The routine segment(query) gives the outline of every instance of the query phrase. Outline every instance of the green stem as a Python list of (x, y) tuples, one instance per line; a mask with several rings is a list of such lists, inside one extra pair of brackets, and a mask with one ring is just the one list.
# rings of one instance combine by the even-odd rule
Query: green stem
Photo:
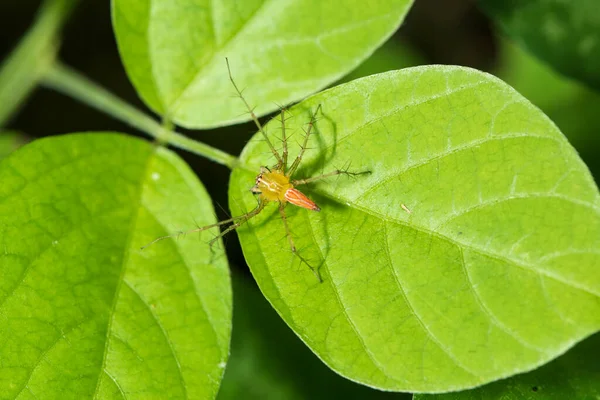
[(41, 84), (79, 100), (111, 116), (128, 124), (153, 137), (160, 143), (167, 143), (172, 146), (191, 152), (204, 157), (233, 169), (238, 163), (237, 157), (205, 144), (191, 139), (170, 129), (168, 123), (164, 126), (140, 110), (132, 106), (71, 68), (59, 62), (55, 62), (42, 78)]
[(0, 66), (0, 127), (6, 125), (36, 86), (40, 78), (53, 62), (59, 46), (59, 30), (72, 11), (78, 0), (46, 0), (42, 3), (35, 22), (16, 47)]

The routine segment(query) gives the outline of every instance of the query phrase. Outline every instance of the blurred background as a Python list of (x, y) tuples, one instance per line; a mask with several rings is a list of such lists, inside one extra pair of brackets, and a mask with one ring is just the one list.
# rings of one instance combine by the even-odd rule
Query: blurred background
[[(426, 64), (452, 64), (473, 67), (500, 77), (540, 108), (555, 122), (579, 153), (598, 182), (600, 178), (600, 159), (597, 154), (600, 147), (600, 94), (558, 74), (507, 40), (478, 7), (475, 0), (417, 0), (400, 29), (359, 68), (346, 77), (344, 81), (385, 71)], [(236, 235), (229, 235), (225, 241), (234, 281), (234, 330), (231, 357), (219, 399), (248, 398), (378, 398), (382, 397), (411, 398), (407, 395), (378, 392), (342, 379), (322, 364), (283, 323), (257, 290), (246, 266)], [(111, 25), (109, 0), (87, 0), (80, 3), (65, 26), (60, 54), (62, 61), (138, 108), (148, 111), (137, 96), (121, 65)], [(128, 126), (68, 97), (39, 87), (6, 127), (22, 134), (20, 142), (62, 133), (86, 131), (118, 131), (142, 136)], [(31, 25), (40, 2), (36, 0), (0, 1), (0, 60), (6, 56)], [(194, 169), (214, 200), (219, 219), (226, 218), (229, 169), (191, 154), (178, 152)], [(190, 136), (233, 154), (238, 155), (255, 130), (251, 123), (208, 131), (182, 131)], [(13, 140), (4, 134), (0, 134), (0, 141)]]

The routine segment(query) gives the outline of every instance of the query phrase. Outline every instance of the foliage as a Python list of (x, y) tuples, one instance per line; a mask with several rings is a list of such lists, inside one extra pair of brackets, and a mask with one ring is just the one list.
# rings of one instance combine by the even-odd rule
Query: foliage
[[(201, 225), (214, 222), (209, 197), (187, 166), (173, 152), (124, 135), (87, 133), (39, 140), (15, 152), (0, 164), (0, 262), (3, 278), (0, 282), (0, 335), (3, 344), (0, 348), (0, 392), (3, 398), (43, 397), (62, 398), (112, 398), (139, 392), (156, 397), (193, 398), (210, 397), (216, 394), (228, 354), (231, 319), (231, 297), (228, 267), (222, 252), (212, 253), (208, 248), (189, 241), (181, 241), (140, 251), (140, 247), (156, 236), (186, 223), (192, 215)], [(172, 193), (177, 193), (178, 208), (164, 207)]]
[(598, 17), (598, 4), (596, 0), (581, 0), (573, 1), (551, 0), (479, 0), (483, 8), (489, 12), (498, 22), (507, 34), (540, 58), (548, 62), (559, 71), (569, 76), (579, 79), (600, 90), (600, 50), (600, 21)]
[[(454, 67), (419, 67), (360, 79), (313, 96), (290, 110), (285, 131), (296, 134), (307, 121), (307, 110), (322, 104), (323, 112), (313, 151), (305, 159), (302, 177), (352, 162), (352, 169), (372, 171), (370, 176), (316, 183), (310, 192), (325, 211), (288, 210), (298, 246), (312, 265), (319, 265), (325, 281), (322, 285), (284, 246), (285, 232), (274, 207), (239, 231), (247, 261), (265, 296), (288, 324), (332, 369), (354, 380), (387, 390), (436, 392), (471, 387), (543, 364), (600, 327), (599, 293), (600, 195), (588, 171), (556, 127), (536, 108), (499, 80), (470, 69)], [(243, 213), (256, 203), (245, 187), (269, 151), (264, 141), (252, 140), (240, 157), (246, 167), (234, 170), (230, 192), (230, 206), (235, 214)], [(271, 133), (280, 125), (278, 120), (267, 126)], [(404, 212), (402, 202), (413, 212)]]
[(592, 399), (600, 397), (600, 364), (597, 359), (598, 349), (600, 345), (600, 335), (596, 334), (578, 345), (572, 350), (550, 363), (532, 372), (520, 375), (484, 386), (480, 388), (468, 391), (441, 395), (415, 395), (413, 400), (488, 400), (513, 399), (536, 400), (569, 399)]
[(362, 1), (289, 0), (282, 2), (263, 0), (214, 2), (209, 0), (186, 0), (173, 7), (171, 0), (113, 0), (113, 21), (121, 55), (131, 80), (146, 103), (155, 111), (188, 128), (203, 128), (228, 124), (248, 118), (233, 111), (239, 100), (231, 96), (232, 90), (224, 63), (225, 56), (231, 59), (236, 79), (246, 90), (248, 101), (258, 105), (257, 114), (264, 114), (275, 110), (278, 104), (295, 101), (323, 87), (346, 74), (376, 49), (398, 27), (413, 0), (377, 0), (364, 7)]
[[(0, 126), (4, 126), (39, 83), (76, 98), (155, 137), (154, 144), (117, 132), (77, 133), (36, 140), (14, 151), (22, 139), (6, 129), (0, 136), (0, 398), (216, 398), (228, 359), (232, 325), (232, 295), (228, 262), (219, 239), (213, 247), (208, 244), (218, 233), (216, 226), (185, 237), (179, 231), (216, 223), (210, 196), (185, 162), (165, 145), (193, 152), (231, 168), (229, 199), (231, 214), (241, 215), (257, 205), (250, 191), (260, 167), (276, 163), (261, 133), (249, 140), (239, 158), (176, 132), (176, 127), (207, 128), (250, 119), (246, 106), (235, 96), (224, 60), (227, 56), (245, 99), (260, 117), (287, 103), (300, 102), (264, 125), (267, 136), (281, 149), (283, 118), (292, 161), (296, 156), (310, 117), (321, 106), (312, 136), (295, 178), (306, 178), (339, 169), (370, 172), (356, 177), (339, 176), (301, 187), (322, 208), (320, 213), (287, 206), (288, 220), (300, 254), (319, 269), (323, 283), (291, 252), (277, 208), (271, 205), (238, 231), (246, 260), (265, 299), (306, 346), (302, 345), (280, 321), (274, 321), (256, 291), (238, 278), (234, 284), (236, 302), (232, 359), (219, 397), (329, 398), (325, 386), (346, 397), (374, 397), (373, 388), (392, 391), (376, 397), (407, 397), (394, 392), (441, 393), (485, 385), (476, 390), (438, 396), (473, 398), (531, 395), (559, 396), (597, 397), (600, 380), (592, 362), (600, 320), (600, 194), (591, 173), (556, 125), (537, 106), (543, 107), (578, 144), (585, 124), (597, 123), (592, 110), (598, 95), (561, 82), (515, 52), (500, 74), (522, 90), (525, 97), (497, 78), (467, 67), (423, 66), (360, 76), (421, 62), (421, 57), (405, 47), (384, 46), (340, 85), (304, 98), (337, 81), (368, 58), (397, 29), (412, 5), (412, 0), (378, 0), (365, 7), (359, 2), (300, 0), (273, 1), (121, 0), (112, 1), (113, 28), (124, 67), (139, 96), (162, 119), (161, 124), (57, 61), (60, 28), (76, 1), (47, 0), (29, 33), (0, 67)], [(487, 0), (481, 2), (505, 29), (558, 69), (596, 86), (599, 78), (592, 52), (595, 27), (579, 17), (584, 7), (552, 26), (556, 1), (531, 1), (523, 13), (518, 2), (499, 3)], [(577, 99), (588, 106), (584, 114), (560, 107)], [(566, 114), (587, 116), (578, 125), (570, 124)], [(144, 246), (163, 235), (169, 239)]]

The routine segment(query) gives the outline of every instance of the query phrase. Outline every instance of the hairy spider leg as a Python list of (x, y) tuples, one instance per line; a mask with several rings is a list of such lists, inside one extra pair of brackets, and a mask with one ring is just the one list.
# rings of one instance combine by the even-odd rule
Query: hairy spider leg
[(314, 113), (311, 116), (308, 128), (305, 132), (304, 140), (299, 152), (296, 158), (289, 169), (286, 174), (288, 176), (292, 176), (295, 172), (299, 165), (301, 161), (308, 144), (308, 140), (312, 132), (314, 126), (316, 122), (316, 117), (321, 109), (321, 105), (320, 103)]
[(242, 94), (242, 91), (238, 87), (234, 80), (232, 75), (231, 70), (228, 59), (226, 57), (226, 61), (229, 77), (238, 95), (243, 102), (247, 109), (253, 121), (263, 136), (271, 151), (277, 160), (277, 165), (276, 169), (279, 169), (285, 166), (283, 159), (274, 147), (272, 143), (266, 133), (262, 125), (259, 121), (257, 117), (252, 108), (246, 100)]
[(309, 264), (306, 259), (299, 254), (296, 247), (292, 237), (291, 232), (288, 225), (287, 217), (285, 213), (285, 203), (279, 203), (279, 211), (285, 228), (286, 234), (292, 253), (299, 258), (301, 262), (308, 266), (308, 267), (319, 281), (321, 283), (323, 282), (322, 278), (318, 269), (316, 269)]
[(211, 248), (216, 241), (231, 231), (242, 225), (250, 219), (259, 214), (265, 206), (265, 202), (260, 199), (256, 208), (244, 214), (209, 225), (170, 235), (161, 236), (141, 248), (142, 250), (157, 242), (170, 238), (178, 237), (182, 235), (199, 232), (224, 225), (230, 223), (234, 223), (223, 231), (209, 242)]
[(240, 216), (236, 217), (237, 222), (234, 223), (221, 232), (221, 233), (210, 241), (209, 244), (211, 246), (220, 238), (224, 236), (228, 233), (238, 228), (252, 218), (260, 213), (265, 206), (266, 202), (259, 200), (257, 207), (249, 212)]
[(298, 186), (303, 185), (317, 181), (334, 176), (340, 175), (355, 176), (366, 174), (370, 174), (372, 171), (351, 172), (344, 170), (336, 170), (331, 172), (317, 176), (309, 178), (296, 180), (292, 180), (291, 182), (294, 186)]
[(288, 152), (287, 139), (285, 127), (285, 108), (282, 107), (281, 110), (280, 116), (281, 120), (282, 142), (282, 169), (284, 173), (285, 174), (287, 166), (288, 156)]
[[(317, 181), (334, 176), (339, 175), (357, 176), (364, 174), (370, 174), (372, 171), (351, 172), (344, 170), (336, 170), (329, 173), (323, 174), (319, 176), (303, 179), (295, 180), (291, 180), (291, 184), (295, 186), (299, 186)], [(400, 204), (401, 208), (407, 213), (410, 214), (413, 212), (404, 204)]]

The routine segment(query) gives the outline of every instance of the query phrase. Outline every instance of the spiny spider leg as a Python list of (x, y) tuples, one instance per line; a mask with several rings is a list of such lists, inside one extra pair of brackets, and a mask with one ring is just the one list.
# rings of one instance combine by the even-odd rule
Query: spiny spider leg
[(251, 211), (247, 213), (237, 217), (238, 221), (227, 228), (209, 242), (212, 249), (213, 244), (220, 238), (224, 236), (228, 233), (236, 229), (245, 223), (252, 218), (260, 213), (266, 204), (264, 201), (259, 200), (257, 207)]
[(321, 105), (319, 104), (315, 112), (311, 116), (310, 122), (305, 134), (304, 140), (298, 155), (291, 166), (285, 176), (292, 176), (295, 172), (299, 165), (302, 159), (304, 153), (307, 147), (309, 137), (311, 133), (316, 122), (316, 116), (321, 109)]
[(287, 167), (288, 153), (287, 139), (285, 127), (285, 108), (281, 108), (281, 115), (280, 113), (281, 119), (282, 141), (283, 148), (282, 149), (282, 166), (284, 174)]
[(229, 63), (228, 58), (226, 58), (226, 62), (230, 80), (232, 83), (238, 95), (241, 99), (245, 105), (251, 117), (258, 129), (262, 134), (270, 149), (273, 154), (277, 160), (277, 169), (279, 169), (284, 165), (285, 165), (281, 157), (275, 148), (264, 130), (262, 125), (259, 121), (256, 115), (244, 97), (243, 97), (242, 92), (238, 87), (233, 78), (232, 75)]
[(174, 234), (159, 237), (142, 247), (142, 250), (159, 241), (170, 238), (192, 233), (201, 232), (212, 228), (221, 226), (230, 223), (235, 222), (235, 223), (223, 231), (208, 243), (211, 247), (217, 240), (232, 230), (237, 228), (262, 211), (266, 203), (260, 200), (256, 208), (245, 214), (224, 220), (217, 223)]
[(331, 172), (317, 176), (309, 178), (296, 180), (291, 180), (291, 183), (295, 186), (303, 185), (324, 179), (330, 177), (338, 175), (359, 176), (357, 175), (370, 174), (372, 171), (350, 172), (346, 170), (336, 170)]
[(295, 245), (288, 225), (287, 218), (285, 211), (285, 204), (280, 202), (279, 207), (279, 212), (283, 221), (286, 233), (288, 240), (292, 253), (300, 259), (302, 263), (306, 264), (321, 284), (323, 281), (319, 271), (311, 266), (299, 253)]

